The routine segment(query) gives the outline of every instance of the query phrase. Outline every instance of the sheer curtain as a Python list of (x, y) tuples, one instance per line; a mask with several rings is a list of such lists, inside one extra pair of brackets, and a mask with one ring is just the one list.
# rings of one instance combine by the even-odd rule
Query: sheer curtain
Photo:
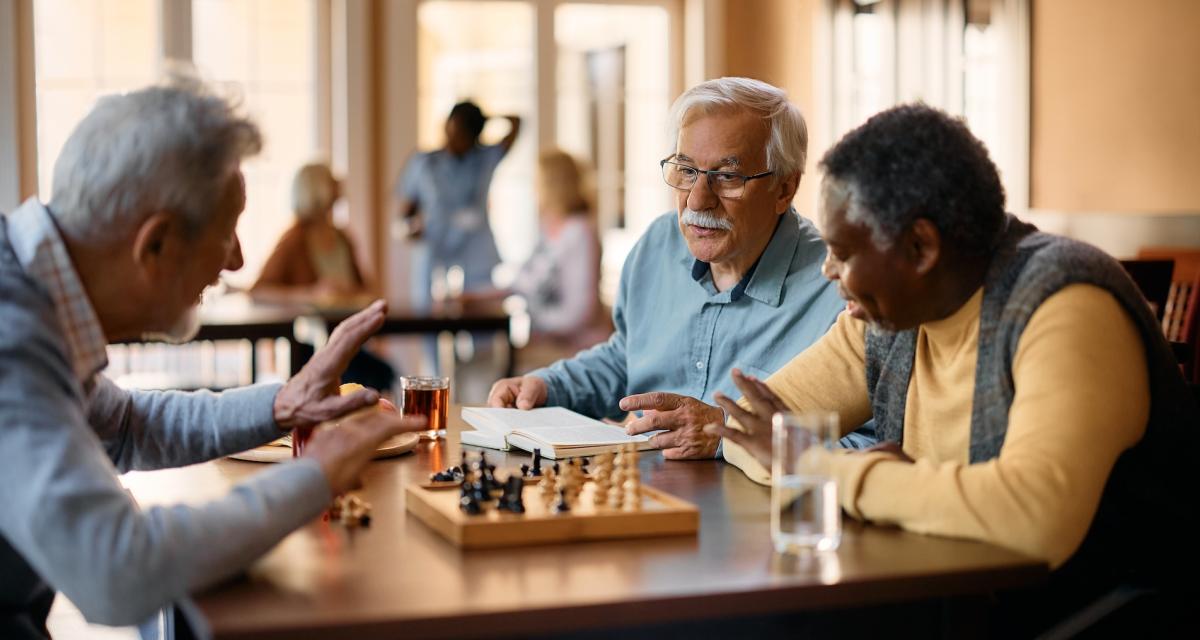
[(898, 103), (921, 101), (965, 118), (974, 133), (985, 142), (1001, 174), (1008, 196), (1009, 209), (1020, 213), (1028, 209), (1030, 89), (1029, 53), (1030, 43), (1030, 0), (828, 0), (825, 28), (832, 44), (828, 64), (831, 71), (825, 95), (830, 95), (832, 136), (836, 139), (875, 113)]

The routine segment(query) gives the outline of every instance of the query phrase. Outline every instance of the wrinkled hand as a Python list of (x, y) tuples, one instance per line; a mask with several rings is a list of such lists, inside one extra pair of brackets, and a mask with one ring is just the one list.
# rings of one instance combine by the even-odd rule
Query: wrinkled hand
[(786, 412), (790, 410), (777, 395), (763, 382), (755, 377), (745, 375), (738, 369), (734, 369), (731, 374), (733, 381), (750, 405), (749, 409), (742, 408), (727, 396), (718, 392), (714, 395), (714, 399), (726, 412), (728, 416), (738, 422), (742, 430), (735, 429), (721, 424), (712, 424), (705, 428), (709, 433), (726, 438), (744, 448), (765, 467), (769, 468), (771, 464), (772, 443), (772, 416), (778, 412)]
[(386, 313), (386, 302), (378, 300), (365, 309), (348, 318), (336, 327), (325, 346), (316, 352), (305, 366), (283, 386), (274, 400), (274, 415), (276, 423), (285, 431), (298, 427), (308, 427), (374, 404), (379, 400), (378, 391), (364, 389), (346, 396), (339, 395), (338, 389), (341, 376), (352, 357), (358, 352), (364, 342), (382, 326)]
[(548, 397), (548, 389), (544, 380), (535, 376), (524, 376), (503, 379), (496, 382), (490, 390), (487, 402), (489, 407), (508, 408), (515, 408), (527, 410), (544, 405)]
[(374, 455), (377, 448), (389, 438), (401, 433), (423, 430), (427, 424), (427, 419), (422, 416), (401, 417), (393, 411), (371, 407), (341, 418), (336, 426), (317, 429), (301, 457), (310, 457), (317, 460), (335, 496), (358, 487), (360, 474)]
[(694, 398), (666, 392), (653, 392), (629, 396), (620, 400), (620, 408), (625, 411), (643, 410), (643, 416), (630, 422), (626, 428), (628, 434), (633, 435), (659, 430), (667, 431), (651, 437), (650, 444), (656, 448), (661, 449), (666, 459), (714, 459), (721, 437), (704, 431), (705, 424), (724, 422), (724, 415), (720, 408), (709, 405)]

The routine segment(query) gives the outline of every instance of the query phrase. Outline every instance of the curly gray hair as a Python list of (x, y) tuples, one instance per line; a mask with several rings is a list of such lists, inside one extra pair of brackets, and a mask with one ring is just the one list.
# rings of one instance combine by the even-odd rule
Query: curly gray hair
[(167, 212), (182, 218), (186, 232), (194, 234), (206, 227), (230, 176), (242, 159), (260, 152), (263, 138), (255, 122), (237, 114), (234, 103), (210, 93), (200, 81), (178, 76), (163, 85), (101, 98), (69, 136), (55, 165), (50, 208), (64, 233), (75, 239), (103, 243), (118, 239), (154, 212)]

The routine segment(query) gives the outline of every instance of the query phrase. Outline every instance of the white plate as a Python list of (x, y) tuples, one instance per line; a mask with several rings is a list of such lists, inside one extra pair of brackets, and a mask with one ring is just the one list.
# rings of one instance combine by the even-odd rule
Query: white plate
[[(230, 455), (229, 458), (246, 461), (267, 463), (287, 461), (293, 457), (289, 437), (253, 449)], [(405, 433), (397, 435), (386, 441), (377, 449), (374, 458), (379, 459), (397, 456), (412, 450), (420, 440), (420, 433)], [(275, 443), (287, 441), (286, 446)]]

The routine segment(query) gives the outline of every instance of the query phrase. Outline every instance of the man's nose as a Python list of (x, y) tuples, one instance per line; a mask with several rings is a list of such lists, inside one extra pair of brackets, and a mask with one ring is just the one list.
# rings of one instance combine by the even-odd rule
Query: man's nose
[(833, 281), (839, 279), (839, 275), (835, 264), (831, 257), (831, 255), (828, 251), (822, 263), (821, 268), (822, 275), (827, 279)]
[(233, 245), (228, 253), (223, 269), (230, 271), (238, 271), (244, 264), (244, 260), (240, 244), (240, 240), (235, 233)]
[(701, 174), (690, 190), (687, 200), (687, 206), (694, 211), (705, 211), (715, 208), (719, 199), (712, 190), (708, 174)]

